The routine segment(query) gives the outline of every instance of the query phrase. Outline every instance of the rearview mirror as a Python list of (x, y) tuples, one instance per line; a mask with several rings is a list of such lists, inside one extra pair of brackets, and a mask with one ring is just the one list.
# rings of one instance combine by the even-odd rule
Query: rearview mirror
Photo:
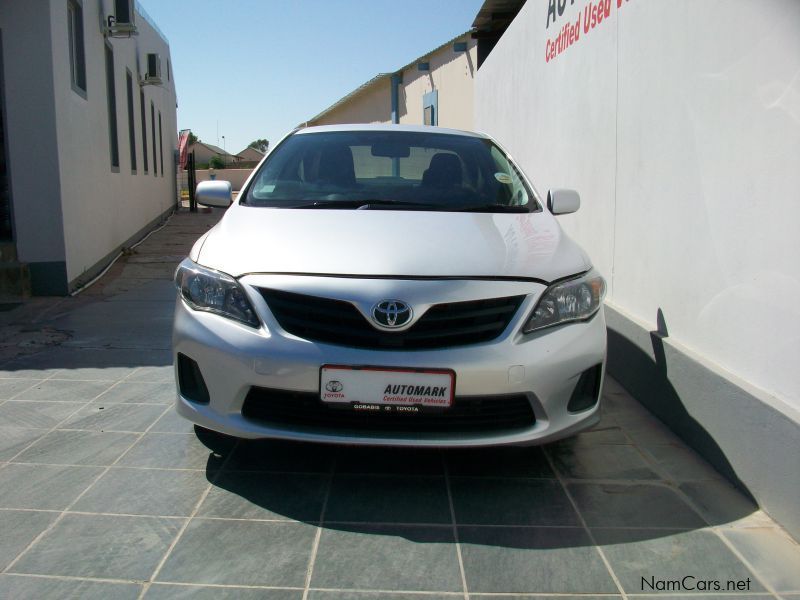
[(548, 192), (547, 204), (548, 210), (554, 215), (569, 214), (577, 211), (580, 206), (580, 197), (577, 191), (569, 189), (553, 189)]
[(196, 202), (201, 205), (211, 207), (228, 208), (232, 203), (232, 187), (229, 181), (216, 180), (200, 182), (197, 186), (195, 196)]
[(377, 157), (383, 157), (395, 159), (404, 158), (408, 158), (410, 155), (410, 148), (409, 144), (398, 142), (393, 142), (386, 141), (382, 142), (377, 142), (371, 146), (371, 155)]

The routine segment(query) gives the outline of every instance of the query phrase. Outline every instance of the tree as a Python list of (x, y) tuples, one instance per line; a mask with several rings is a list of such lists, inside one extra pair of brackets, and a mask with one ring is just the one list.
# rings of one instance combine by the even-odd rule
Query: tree
[(226, 165), (223, 159), (219, 155), (215, 155), (210, 158), (209, 163), (209, 168), (220, 169), (224, 169)]
[(190, 130), (188, 137), (188, 145), (192, 145), (200, 141), (200, 139), (194, 134)]
[(267, 153), (266, 152), (269, 146), (269, 141), (266, 139), (257, 139), (250, 143), (248, 147), (258, 150), (263, 153)]

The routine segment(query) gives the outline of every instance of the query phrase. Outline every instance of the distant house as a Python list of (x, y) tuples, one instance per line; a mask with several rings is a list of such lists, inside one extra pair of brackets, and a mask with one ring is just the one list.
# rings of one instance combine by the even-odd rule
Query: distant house
[(248, 147), (238, 153), (238, 155), (242, 161), (253, 162), (259, 162), (264, 156), (266, 154), (257, 149), (252, 147)]
[(194, 152), (195, 158), (195, 164), (200, 165), (208, 164), (211, 159), (215, 156), (220, 157), (226, 165), (238, 162), (241, 160), (239, 156), (228, 153), (223, 149), (211, 144), (199, 141), (189, 146), (189, 152)]

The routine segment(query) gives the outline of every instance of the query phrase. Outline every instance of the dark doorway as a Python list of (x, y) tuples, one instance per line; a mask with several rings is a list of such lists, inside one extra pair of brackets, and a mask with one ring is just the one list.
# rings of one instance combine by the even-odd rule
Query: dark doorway
[(3, 72), (2, 37), (2, 31), (0, 31), (0, 242), (13, 241), (10, 182), (7, 149), (7, 142), (5, 126), (5, 94)]

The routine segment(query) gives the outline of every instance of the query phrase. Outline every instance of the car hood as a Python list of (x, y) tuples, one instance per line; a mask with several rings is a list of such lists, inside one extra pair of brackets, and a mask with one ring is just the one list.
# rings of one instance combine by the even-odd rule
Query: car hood
[(198, 243), (191, 257), (200, 264), (238, 277), (252, 273), (288, 273), (380, 276), (536, 278), (547, 282), (587, 270), (592, 266), (583, 250), (565, 235), (550, 213), (469, 213), (334, 209), (279, 209), (233, 205), (218, 224)]

